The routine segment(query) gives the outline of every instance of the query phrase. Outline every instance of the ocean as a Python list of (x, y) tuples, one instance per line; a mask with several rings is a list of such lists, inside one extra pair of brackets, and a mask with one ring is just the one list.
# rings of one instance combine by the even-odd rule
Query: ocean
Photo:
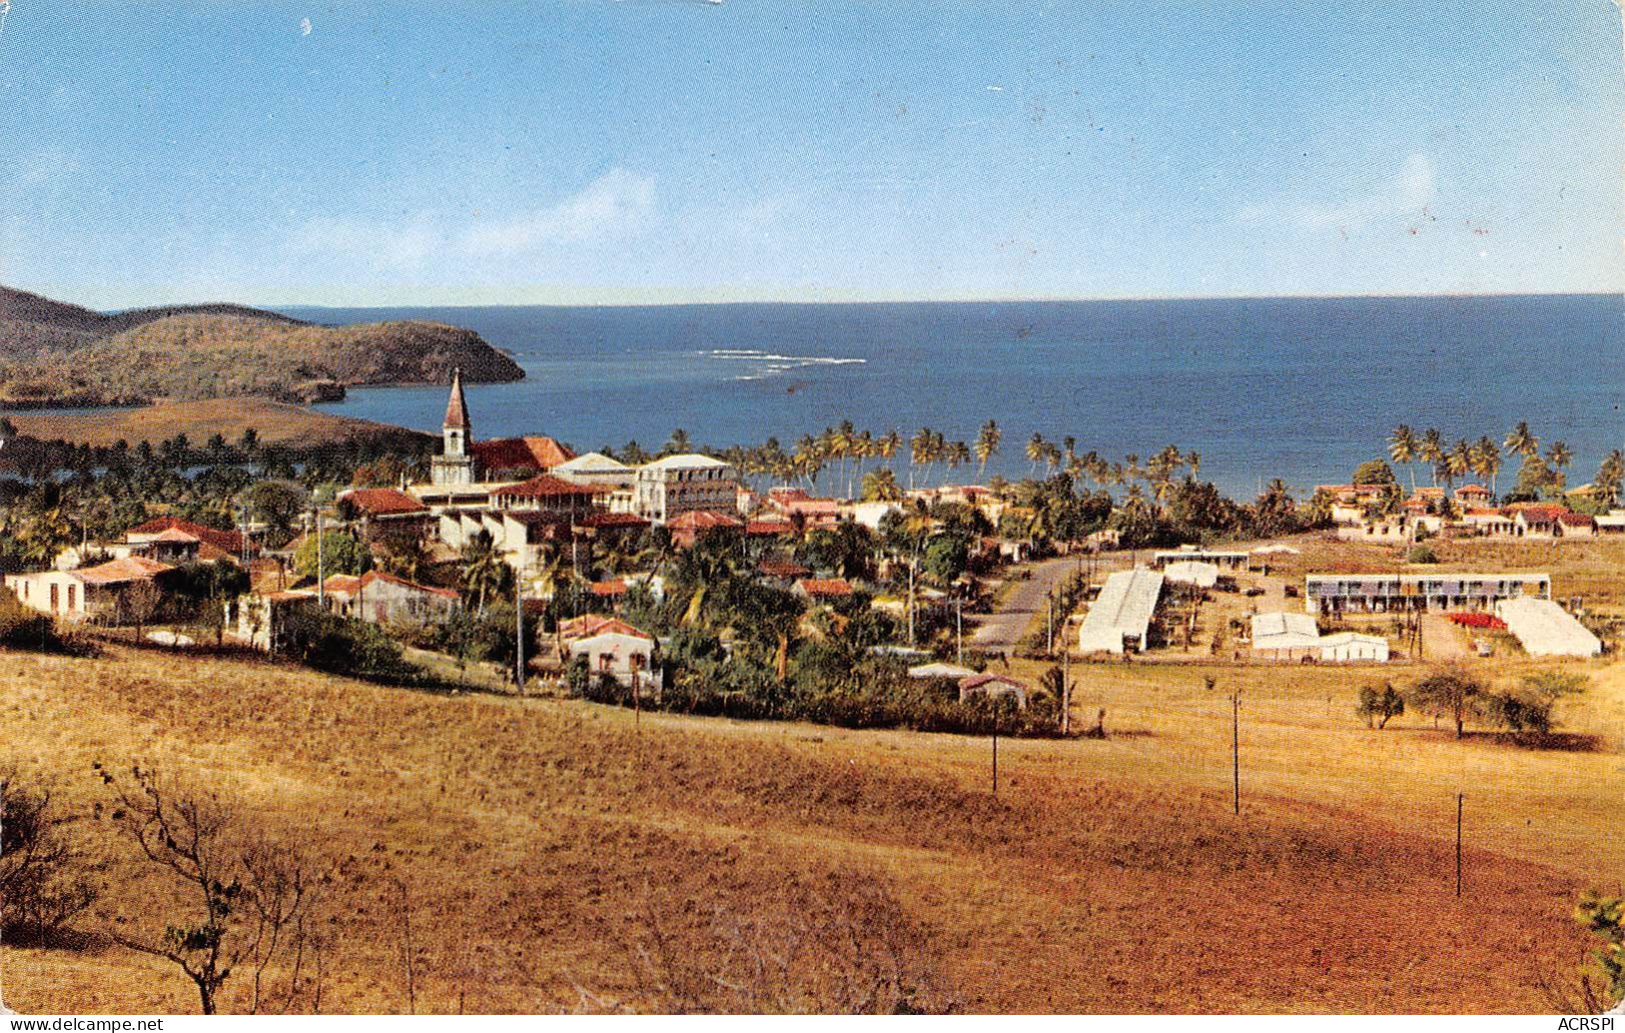
[[(290, 308), (288, 314), (325, 323), (429, 318), (467, 327), (513, 355), (528, 377), (518, 384), (469, 386), (468, 397), (476, 437), (549, 434), (583, 451), (634, 440), (652, 452), (680, 427), (698, 444), (722, 447), (777, 438), (788, 449), (801, 436), (847, 420), (878, 435), (895, 427), (906, 441), (922, 425), (972, 443), (982, 422), (995, 418), (1003, 431), (1003, 448), (986, 475), (1029, 476), (1024, 444), (1035, 431), (1117, 460), (1132, 452), (1144, 457), (1170, 443), (1200, 453), (1202, 473), (1234, 497), (1250, 498), (1269, 478), (1281, 477), (1300, 494), (1317, 483), (1346, 480), (1357, 463), (1386, 454), (1386, 436), (1397, 423), (1441, 429), (1447, 441), (1489, 435), (1499, 443), (1516, 421), (1526, 420), (1543, 443), (1562, 438), (1576, 455), (1568, 481), (1585, 482), (1608, 450), (1625, 445), (1625, 302), (1617, 295), (1439, 298), (1281, 299), (966, 303), (756, 304), (629, 307)], [(327, 411), (437, 432), (447, 391), (434, 388), (359, 388)], [(1517, 464), (1508, 461), (1499, 480), (1510, 485)], [(953, 479), (975, 479), (974, 464)]]

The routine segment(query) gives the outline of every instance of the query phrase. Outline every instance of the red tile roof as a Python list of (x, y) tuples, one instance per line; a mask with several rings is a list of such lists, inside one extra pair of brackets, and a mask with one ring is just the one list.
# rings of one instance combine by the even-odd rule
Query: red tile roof
[(471, 446), (472, 453), (483, 469), (488, 472), (504, 470), (532, 470), (543, 472), (576, 457), (574, 452), (553, 438), (542, 436), (528, 436), (474, 442)]
[(505, 487), (492, 492), (492, 498), (551, 498), (575, 496), (588, 498), (610, 490), (601, 485), (577, 484), (549, 474), (542, 474), (523, 482)]
[(604, 633), (616, 633), (630, 635), (645, 639), (652, 639), (650, 635), (616, 618), (599, 615), (586, 615), (561, 622), (558, 631), (558, 637), (563, 640), (575, 640), (592, 637)]
[(818, 579), (810, 578), (803, 578), (797, 582), (797, 586), (808, 596), (818, 598), (846, 597), (853, 594), (853, 589), (849, 582), (841, 578)]
[(1488, 497), (1492, 494), (1489, 489), (1481, 485), (1474, 483), (1468, 483), (1455, 490), (1456, 495), (1476, 495)]
[(1520, 514), (1524, 516), (1526, 522), (1537, 523), (1551, 523), (1560, 520), (1562, 515), (1569, 511), (1564, 507), (1554, 505), (1534, 504), (1520, 504), (1512, 507), (1514, 516)]
[(724, 513), (707, 510), (685, 512), (667, 522), (668, 529), (679, 531), (695, 531), (719, 529), (739, 529), (744, 527), (744, 521)]
[(388, 488), (356, 488), (341, 493), (339, 497), (341, 501), (347, 502), (357, 509), (374, 516), (427, 513), (428, 507), (405, 492)]
[(1595, 522), (1592, 517), (1582, 513), (1571, 511), (1563, 511), (1557, 515), (1557, 520), (1565, 526), (1584, 527), (1591, 527)]
[(241, 553), (243, 546), (243, 537), (239, 532), (220, 530), (171, 516), (166, 516), (153, 519), (126, 531), (126, 540), (131, 536), (155, 536), (170, 530), (178, 530), (233, 554)]
[(747, 523), (745, 530), (747, 535), (763, 537), (795, 533), (795, 525), (789, 521), (780, 520), (755, 520)]
[(605, 597), (611, 597), (625, 594), (628, 589), (625, 581), (620, 578), (606, 581), (595, 582), (591, 584), (590, 591), (595, 595)]
[(94, 585), (106, 585), (150, 580), (157, 575), (175, 569), (172, 565), (136, 556), (131, 556), (87, 568), (81, 568), (72, 572), (81, 582)]
[(616, 528), (649, 527), (650, 521), (631, 513), (604, 512), (591, 514), (577, 521), (579, 526), (594, 528)]
[(379, 582), (384, 582), (411, 590), (439, 596), (453, 600), (461, 599), (459, 593), (452, 589), (423, 585), (382, 571), (372, 570), (359, 577), (348, 575), (332, 575), (325, 583), (325, 590), (330, 593), (353, 596), (365, 592), (366, 588)]
[(770, 577), (787, 578), (803, 578), (812, 573), (810, 569), (796, 562), (789, 560), (768, 558), (761, 561), (757, 568), (759, 572)]

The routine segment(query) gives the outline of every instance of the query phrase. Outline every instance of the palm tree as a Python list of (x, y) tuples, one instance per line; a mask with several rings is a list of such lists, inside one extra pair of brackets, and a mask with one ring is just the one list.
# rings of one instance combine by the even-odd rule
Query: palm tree
[(1441, 432), (1436, 428), (1428, 428), (1416, 448), (1416, 458), (1429, 466), (1432, 473), (1432, 484), (1437, 485), (1440, 467), (1445, 461), (1445, 450)]
[(1518, 455), (1526, 459), (1539, 453), (1539, 441), (1531, 432), (1527, 422), (1521, 420), (1508, 435), (1502, 444), (1508, 453)]
[(1030, 462), (1030, 475), (1036, 479), (1038, 464), (1045, 458), (1047, 442), (1040, 432), (1034, 432), (1026, 446), (1025, 453)]
[(896, 501), (903, 497), (902, 491), (896, 480), (896, 474), (888, 467), (883, 467), (866, 474), (861, 483), (861, 496), (863, 501)]
[(661, 452), (668, 454), (682, 454), (690, 452), (692, 448), (689, 433), (681, 428), (675, 428)]
[(483, 613), (488, 597), (500, 593), (506, 576), (506, 563), (489, 532), (481, 530), (462, 549), (462, 574), (465, 591), (475, 599), (477, 612)]
[(978, 465), (978, 478), (985, 474), (985, 469), (990, 459), (999, 452), (1002, 441), (1002, 432), (995, 420), (989, 419), (980, 429), (974, 447)]
[(930, 459), (934, 440), (933, 432), (928, 428), (922, 428), (910, 438), (910, 488), (914, 487), (914, 467), (924, 467)]
[(955, 470), (961, 466), (969, 464), (972, 459), (972, 453), (968, 443), (961, 441), (956, 441), (947, 446), (946, 459), (950, 470)]
[(1447, 481), (1447, 487), (1453, 487), (1456, 480), (1464, 475), (1472, 468), (1472, 447), (1463, 439), (1459, 439), (1444, 458), (1441, 471)]
[(1478, 448), (1480, 459), (1479, 474), (1490, 479), (1492, 498), (1497, 492), (1497, 483), (1498, 473), (1502, 466), (1502, 457), (1500, 449), (1492, 439), (1485, 435), (1478, 442)]
[(1414, 464), (1417, 457), (1418, 441), (1412, 429), (1406, 424), (1400, 424), (1394, 428), (1389, 440), (1389, 452), (1391, 460), (1397, 464), (1405, 464), (1410, 470), (1410, 479), (1413, 494), (1415, 490)]
[(1600, 465), (1595, 484), (1610, 506), (1617, 503), (1622, 485), (1625, 481), (1625, 453), (1616, 448), (1608, 453)]
[(1199, 452), (1193, 450), (1185, 452), (1185, 460), (1193, 479), (1199, 477), (1201, 466), (1201, 456)]
[(1565, 442), (1559, 440), (1554, 442), (1548, 447), (1547, 457), (1557, 471), (1562, 471), (1573, 461), (1573, 455)]

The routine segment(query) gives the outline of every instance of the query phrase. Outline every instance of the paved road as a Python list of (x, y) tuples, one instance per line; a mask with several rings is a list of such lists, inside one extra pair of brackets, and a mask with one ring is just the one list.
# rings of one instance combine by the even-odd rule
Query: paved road
[(1045, 611), (1047, 592), (1078, 568), (1077, 556), (1066, 556), (1043, 561), (1032, 569), (1032, 579), (1016, 582), (1016, 586), (995, 613), (979, 618), (980, 622), (971, 638), (971, 645), (988, 650), (1007, 650), (1016, 647), (1034, 614)]

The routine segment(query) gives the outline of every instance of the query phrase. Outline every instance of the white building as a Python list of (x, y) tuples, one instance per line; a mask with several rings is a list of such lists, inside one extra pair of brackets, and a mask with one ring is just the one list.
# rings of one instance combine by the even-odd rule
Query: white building
[(1526, 598), (1503, 599), (1495, 605), (1495, 615), (1505, 622), (1509, 631), (1516, 636), (1526, 652), (1533, 656), (1590, 657), (1600, 655), (1602, 648), (1600, 640), (1574, 617), (1550, 599)]
[(601, 453), (589, 452), (552, 468), (549, 472), (558, 477), (577, 484), (596, 486), (609, 489), (605, 501), (610, 512), (632, 512), (638, 470)]
[(1316, 619), (1308, 614), (1288, 612), (1272, 612), (1253, 615), (1250, 622), (1252, 654), (1257, 658), (1272, 660), (1299, 660), (1309, 657), (1318, 658), (1322, 641)]
[(1366, 662), (1387, 663), (1390, 657), (1390, 643), (1385, 637), (1349, 632), (1343, 632), (1321, 637), (1320, 646), (1320, 660), (1329, 663)]
[(1079, 648), (1085, 654), (1103, 651), (1115, 654), (1147, 648), (1150, 624), (1163, 587), (1164, 575), (1158, 572), (1137, 568), (1110, 574), (1080, 627)]
[(1191, 560), (1179, 560), (1168, 564), (1162, 569), (1167, 582), (1189, 585), (1204, 589), (1211, 589), (1218, 583), (1219, 567), (1212, 562)]
[(727, 513), (736, 511), (738, 495), (737, 475), (733, 467), (724, 461), (698, 454), (682, 454), (661, 458), (637, 468), (634, 485), (633, 512), (655, 524), (664, 524), (674, 517), (688, 512), (709, 511)]
[(654, 666), (655, 640), (617, 621), (597, 633), (571, 641), (568, 647), (572, 661), (578, 657), (586, 657), (589, 673), (594, 677), (607, 676), (630, 688), (635, 687), (642, 690), (659, 691), (661, 687), (661, 674)]

